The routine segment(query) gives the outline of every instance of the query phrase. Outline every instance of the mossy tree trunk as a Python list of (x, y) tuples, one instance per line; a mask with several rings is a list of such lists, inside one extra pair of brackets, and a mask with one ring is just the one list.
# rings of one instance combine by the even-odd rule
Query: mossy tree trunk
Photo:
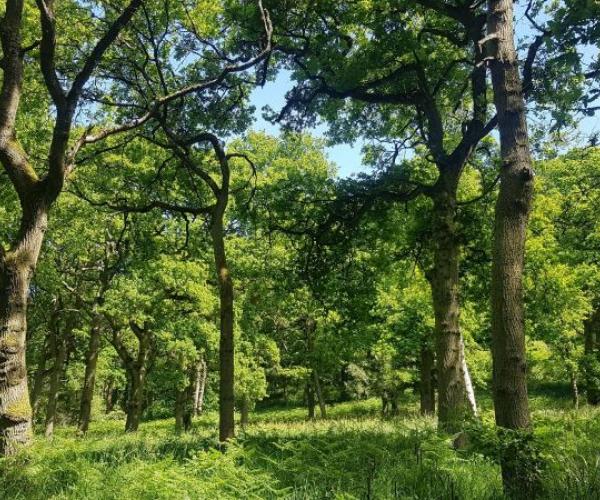
[(470, 413), (467, 403), (464, 368), (461, 344), (459, 293), (459, 257), (460, 251), (457, 231), (456, 212), (456, 193), (459, 177), (443, 172), (440, 177), (436, 191), (433, 197), (433, 224), (436, 241), (434, 251), (434, 266), (429, 274), (432, 292), (435, 321), (437, 375), (438, 389), (438, 416), (440, 428), (453, 433), (460, 428), (461, 424)]
[(0, 246), (0, 456), (14, 454), (20, 446), (27, 444), (31, 438), (32, 415), (28, 390), (25, 350), (27, 325), (27, 306), (30, 282), (37, 262), (47, 223), (47, 208), (33, 203), (24, 210), (18, 241), (7, 253)]

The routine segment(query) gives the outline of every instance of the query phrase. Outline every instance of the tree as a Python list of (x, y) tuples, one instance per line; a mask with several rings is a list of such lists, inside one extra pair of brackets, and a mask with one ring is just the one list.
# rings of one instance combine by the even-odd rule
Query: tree
[[(492, 347), (494, 378), (494, 406), (497, 426), (512, 430), (528, 430), (530, 426), (526, 377), (527, 371), (524, 328), (522, 284), (527, 223), (531, 208), (534, 176), (529, 148), (524, 97), (517, 56), (514, 44), (513, 15), (513, 3), (509, 0), (488, 0), (488, 20), (487, 24), (491, 74), (500, 136), (501, 160), (500, 186), (495, 213), (491, 291), (492, 313)], [(527, 497), (530, 493), (532, 486), (526, 473), (525, 465), (512, 457), (504, 457), (502, 472), (506, 490), (509, 494)]]
[[(359, 133), (376, 143), (368, 152), (378, 165), (397, 173), (390, 179), (398, 192), (403, 185), (405, 193), (391, 202), (424, 195), (433, 200), (434, 260), (430, 276), (436, 321), (440, 427), (455, 430), (469, 412), (461, 347), (459, 289), (460, 236), (457, 221), (457, 191), (461, 176), (481, 140), (495, 127), (496, 119), (489, 114), (483, 52), (479, 41), (484, 38), (485, 15), (479, 5), (451, 5), (444, 2), (422, 1), (399, 6), (393, 2), (383, 1), (350, 7), (346, 4), (273, 8), (275, 24), (281, 27), (286, 43), (280, 49), (299, 84), (288, 94), (288, 101), (279, 117), (295, 125), (318, 114), (330, 122), (335, 140), (353, 140)], [(410, 164), (396, 165), (396, 161), (405, 149), (417, 150), (432, 167), (425, 178), (407, 168)], [(423, 20), (414, 27), (409, 19)], [(298, 30), (310, 36), (295, 36)], [(383, 196), (375, 190), (369, 196)]]
[[(2, 63), (3, 77), (0, 92), (0, 160), (18, 196), (21, 210), (19, 229), (7, 248), (0, 246), (0, 455), (9, 455), (31, 440), (31, 409), (29, 400), (25, 360), (26, 315), (29, 284), (37, 263), (48, 221), (49, 210), (59, 196), (72, 165), (67, 154), (74, 116), (85, 87), (107, 51), (141, 5), (142, 0), (130, 0), (119, 13), (107, 12), (108, 28), (99, 35), (90, 53), (82, 57), (79, 70), (67, 71), (68, 76), (73, 76), (69, 90), (65, 92), (57, 72), (71, 67), (64, 61), (57, 61), (56, 11), (54, 1), (37, 1), (42, 39), (27, 46), (28, 29), (23, 0), (7, 0), (3, 18), (1, 42), (3, 55)], [(24, 85), (24, 60), (27, 53), (39, 46), (40, 69), (49, 96), (56, 110), (48, 154), (47, 172), (40, 176), (19, 142), (16, 126)], [(66, 67), (60, 67), (59, 62), (64, 62)]]

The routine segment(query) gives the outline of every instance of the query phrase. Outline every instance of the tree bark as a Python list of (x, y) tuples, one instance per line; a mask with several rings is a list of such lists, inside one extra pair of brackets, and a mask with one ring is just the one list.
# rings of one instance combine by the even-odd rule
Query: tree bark
[(91, 412), (94, 394), (97, 364), (101, 342), (101, 330), (98, 319), (94, 317), (94, 323), (91, 328), (88, 349), (86, 353), (84, 383), (81, 397), (78, 428), (79, 433), (85, 434), (88, 431), (91, 418)]
[(136, 366), (138, 367), (133, 367), (128, 371), (129, 385), (129, 389), (127, 405), (127, 412), (125, 428), (126, 432), (135, 432), (138, 430), (143, 410), (143, 394), (145, 382), (145, 377), (146, 371), (145, 366)]
[(129, 325), (131, 329), (137, 338), (138, 345), (137, 351), (134, 358), (130, 353), (122, 341), (117, 330), (113, 330), (112, 343), (120, 358), (123, 363), (127, 375), (128, 385), (126, 407), (126, 416), (125, 432), (137, 432), (143, 411), (144, 401), (144, 391), (147, 372), (147, 366), (151, 351), (151, 339), (152, 335), (145, 325), (141, 327), (132, 320)]
[(186, 372), (186, 387), (177, 391), (175, 410), (176, 430), (178, 433), (183, 432), (187, 432), (191, 429), (193, 416), (195, 405), (194, 394), (197, 381), (197, 366), (193, 366)]
[[(220, 371), (219, 414), (219, 440), (224, 442), (235, 437), (234, 378), (234, 313), (233, 302), (234, 298), (233, 285), (228, 266), (226, 256), (223, 219), (228, 200), (228, 192), (226, 188), (219, 195), (211, 226), (211, 233), (216, 271), (219, 285), (220, 307), (220, 340), (219, 361)], [(224, 178), (224, 186), (228, 185)]]
[(44, 387), (45, 380), (48, 374), (47, 364), (47, 360), (50, 356), (51, 343), (50, 340), (51, 336), (46, 335), (43, 351), (38, 363), (33, 379), (33, 384), (30, 396), (33, 417), (37, 415), (40, 398)]
[(25, 205), (16, 245), (6, 253), (0, 246), (0, 456), (13, 455), (21, 446), (30, 443), (32, 435), (31, 409), (28, 390), (25, 350), (27, 325), (26, 318), (29, 286), (38, 258), (47, 224), (47, 211), (44, 206)]
[(488, 0), (488, 34), (497, 38), (491, 42), (493, 59), (490, 63), (500, 136), (502, 164), (499, 195), (496, 203), (492, 271), (492, 350), (494, 369), (494, 389), (496, 421), (498, 425), (511, 429), (524, 429), (530, 426), (526, 379), (527, 370), (525, 348), (522, 284), (526, 231), (531, 205), (534, 173), (532, 169), (526, 121), (525, 106), (514, 43), (512, 0)]
[(201, 414), (203, 410), (204, 399), (205, 389), (207, 378), (208, 372), (207, 368), (207, 364), (203, 357), (198, 362), (196, 368), (196, 378), (195, 382), (194, 395), (193, 416), (195, 417)]
[(478, 414), (476, 399), (473, 385), (472, 381), (466, 360), (464, 342), (462, 335), (461, 334), (460, 343), (461, 349), (462, 367), (465, 383), (466, 395), (470, 410), (472, 415), (476, 417)]
[[(488, 35), (490, 39), (490, 64), (500, 140), (502, 165), (500, 175), (500, 187), (495, 209), (495, 215), (491, 291), (491, 309), (494, 407), (497, 426), (511, 430), (530, 430), (530, 420), (528, 402), (522, 283), (527, 223), (531, 207), (534, 174), (532, 168), (526, 120), (525, 104), (514, 41), (513, 16), (513, 0), (488, 0)], [(502, 472), (505, 490), (509, 496), (526, 497), (533, 494), (535, 479), (528, 472), (528, 458), (512, 456), (502, 459)]]
[(45, 421), (45, 436), (50, 437), (53, 435), (56, 417), (56, 411), (61, 385), (67, 353), (67, 340), (64, 335), (59, 330), (57, 324), (53, 333), (55, 337), (54, 341), (55, 353), (55, 358), (50, 377), (49, 385), (48, 398)]
[(435, 412), (435, 386), (433, 376), (435, 360), (432, 348), (425, 342), (421, 345), (420, 356), (420, 410), (422, 415), (433, 415)]
[(107, 414), (113, 411), (114, 405), (116, 399), (115, 395), (115, 391), (113, 388), (113, 381), (109, 381), (103, 388), (103, 392), (105, 404), (105, 413)]
[(438, 189), (433, 198), (434, 206), (434, 232), (436, 239), (434, 254), (434, 267), (430, 275), (435, 321), (438, 394), (438, 421), (441, 429), (450, 432), (454, 432), (460, 429), (461, 424), (470, 413), (467, 405), (463, 358), (461, 347), (461, 336), (459, 322), (460, 309), (459, 304), (459, 247), (456, 224), (456, 193), (458, 182), (458, 177), (442, 171)]

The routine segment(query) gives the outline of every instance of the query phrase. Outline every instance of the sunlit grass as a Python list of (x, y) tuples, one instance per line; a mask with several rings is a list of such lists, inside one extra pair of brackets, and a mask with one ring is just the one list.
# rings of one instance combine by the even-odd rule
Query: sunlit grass
[[(316, 498), (494, 499), (502, 497), (499, 467), (485, 450), (471, 449), (456, 451), (451, 447), (452, 436), (437, 434), (435, 419), (419, 417), (415, 400), (407, 400), (397, 418), (381, 420), (379, 401), (369, 400), (330, 406), (327, 420), (307, 421), (304, 408), (271, 409), (255, 412), (250, 427), (238, 433), (238, 439), (224, 452), (217, 447), (217, 414), (208, 413), (196, 421), (191, 433), (177, 435), (171, 419), (143, 423), (137, 434), (123, 434), (123, 422), (111, 420), (95, 422), (86, 438), (77, 437), (74, 427), (61, 427), (50, 442), (39, 435), (32, 446), (15, 458), (0, 460), (0, 499), (77, 499)], [(536, 431), (545, 461), (543, 498), (597, 498), (600, 491), (600, 411), (583, 407), (577, 411), (565, 409), (560, 404), (544, 409), (541, 405), (533, 409)], [(491, 420), (488, 408), (484, 413), (484, 420)]]

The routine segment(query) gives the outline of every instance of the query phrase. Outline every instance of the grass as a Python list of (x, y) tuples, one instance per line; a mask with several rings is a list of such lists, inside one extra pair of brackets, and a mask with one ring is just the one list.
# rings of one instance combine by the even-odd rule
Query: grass
[[(77, 438), (73, 428), (61, 427), (50, 442), (39, 435), (32, 446), (15, 457), (0, 460), (0, 499), (200, 499), (279, 498), (386, 499), (502, 499), (500, 473), (491, 450), (473, 446), (469, 450), (456, 451), (451, 448), (451, 437), (437, 434), (434, 420), (418, 416), (414, 402), (405, 405), (403, 414), (391, 420), (380, 420), (378, 400), (338, 404), (330, 408), (327, 420), (307, 422), (303, 408), (269, 409), (254, 413), (252, 423), (225, 452), (219, 451), (215, 438), (217, 432), (216, 415), (208, 414), (197, 420), (192, 433), (175, 435), (173, 420), (146, 421), (137, 434), (124, 434), (122, 421), (96, 421), (86, 438)], [(534, 397), (532, 403), (536, 432), (544, 461), (542, 498), (579, 499), (600, 498), (600, 412), (589, 407), (574, 412), (560, 402)], [(492, 413), (486, 408), (483, 420), (489, 422)], [(485, 425), (478, 432), (493, 432)]]

